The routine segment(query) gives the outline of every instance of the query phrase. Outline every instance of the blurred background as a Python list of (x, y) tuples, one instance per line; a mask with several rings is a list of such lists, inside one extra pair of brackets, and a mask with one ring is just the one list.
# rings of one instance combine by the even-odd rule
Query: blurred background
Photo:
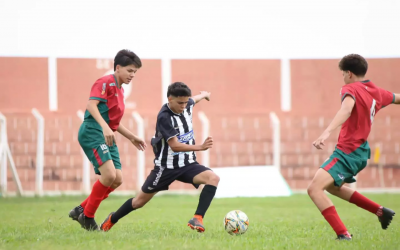
[[(161, 105), (166, 102), (166, 87), (173, 81), (183, 81), (191, 87), (193, 95), (205, 90), (212, 92), (212, 101), (196, 105), (193, 121), (197, 142), (207, 133), (215, 138), (215, 147), (206, 155), (198, 154), (199, 161), (204, 160), (213, 169), (231, 167), (276, 166), (293, 192), (303, 192), (317, 169), (334, 150), (339, 130), (330, 137), (323, 151), (313, 150), (312, 143), (328, 125), (340, 106), (340, 91), (343, 81), (338, 66), (339, 59), (348, 53), (358, 53), (367, 58), (369, 65), (367, 77), (381, 87), (400, 94), (400, 85), (397, 75), (400, 64), (400, 35), (397, 31), (400, 25), (400, 2), (395, 0), (302, 0), (270, 0), (258, 1), (192, 0), (98, 1), (0, 0), (0, 112), (4, 116), (0, 143), (2, 194), (11, 194), (18, 191), (16, 175), (25, 194), (41, 192), (45, 194), (78, 193), (87, 192), (84, 175), (90, 173), (91, 184), (97, 179), (90, 166), (89, 172), (77, 140), (77, 132), (82, 121), (78, 112), (84, 112), (92, 84), (99, 78), (113, 72), (113, 58), (120, 49), (131, 49), (142, 59), (143, 65), (130, 85), (124, 85), (126, 108), (122, 122), (136, 134), (143, 124), (143, 135), (148, 145), (154, 133), (156, 117)], [(392, 105), (379, 112), (375, 120), (369, 140), (373, 155), (368, 167), (358, 176), (357, 189), (376, 191), (396, 191), (400, 186), (400, 109)], [(138, 178), (138, 166), (143, 163), (145, 177), (153, 167), (153, 153), (149, 147), (141, 164), (136, 149), (125, 139), (117, 135), (124, 175), (124, 183), (119, 190), (128, 193), (135, 192), (142, 177)], [(274, 132), (271, 128), (271, 112), (279, 117), (279, 144), (274, 144)], [(190, 185), (175, 182), (170, 189), (182, 193), (194, 191)], [(201, 121), (196, 112), (201, 112), (209, 123), (208, 129)], [(279, 151), (274, 151), (274, 145), (279, 145)], [(277, 166), (274, 162), (276, 157), (280, 159)]]

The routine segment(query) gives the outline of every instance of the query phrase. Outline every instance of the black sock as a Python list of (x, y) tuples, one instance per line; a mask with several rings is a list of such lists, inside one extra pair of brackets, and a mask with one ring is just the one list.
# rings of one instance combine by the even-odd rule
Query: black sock
[(204, 219), (205, 214), (209, 207), (215, 195), (217, 188), (217, 187), (210, 185), (205, 185), (205, 186), (202, 191), (199, 198), (199, 202), (195, 215), (201, 215)]
[(79, 206), (77, 206), (78, 211), (81, 213), (83, 213), (84, 209), (80, 204)]
[(111, 222), (114, 223), (118, 222), (118, 220), (122, 218), (134, 210), (135, 210), (132, 206), (132, 202), (133, 198), (130, 198), (111, 216)]

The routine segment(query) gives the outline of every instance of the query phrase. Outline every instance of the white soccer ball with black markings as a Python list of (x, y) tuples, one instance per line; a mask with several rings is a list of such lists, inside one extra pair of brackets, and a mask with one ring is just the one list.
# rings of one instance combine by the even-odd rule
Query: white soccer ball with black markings
[(231, 211), (225, 216), (224, 221), (224, 227), (227, 233), (231, 235), (240, 235), (244, 234), (247, 230), (249, 225), (249, 220), (246, 214), (243, 212), (239, 210), (234, 210), (232, 211)]

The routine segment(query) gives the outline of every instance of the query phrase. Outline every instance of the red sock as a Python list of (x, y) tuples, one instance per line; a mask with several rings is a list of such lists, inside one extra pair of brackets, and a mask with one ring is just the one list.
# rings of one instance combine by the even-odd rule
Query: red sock
[(374, 202), (366, 197), (355, 191), (351, 197), (349, 201), (349, 202), (354, 204), (361, 208), (362, 208), (370, 212), (379, 216), (383, 215), (382, 214), (382, 206)]
[[(107, 198), (108, 198), (109, 194), (115, 190), (116, 189), (112, 189), (110, 186), (109, 188), (105, 194), (104, 198), (103, 199), (103, 200)], [(86, 207), (88, 201), (90, 196), (89, 196), (80, 204), (83, 209)]]
[(322, 214), (324, 217), (328, 222), (336, 233), (338, 235), (346, 234), (349, 235), (349, 234), (345, 226), (338, 215), (334, 206), (330, 206), (332, 207), (329, 207), (323, 211), (322, 210)]
[(85, 208), (89, 199), (90, 195), (80, 204), (83, 209)]
[(112, 189), (110, 186), (109, 188), (105, 194), (103, 200), (109, 197), (109, 194), (115, 190), (116, 189)]
[(85, 208), (84, 211), (85, 216), (86, 216), (90, 218), (94, 218), (95, 213), (100, 204), (104, 197), (109, 187), (104, 186), (98, 179), (93, 186), (92, 191), (89, 197)]

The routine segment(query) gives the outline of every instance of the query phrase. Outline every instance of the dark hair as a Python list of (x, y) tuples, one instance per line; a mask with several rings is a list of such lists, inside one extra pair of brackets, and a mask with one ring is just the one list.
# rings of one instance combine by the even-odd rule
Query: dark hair
[(139, 57), (133, 52), (129, 50), (123, 49), (125, 50), (120, 50), (117, 54), (114, 59), (114, 71), (116, 70), (116, 66), (119, 65), (123, 67), (125, 67), (129, 65), (133, 65), (137, 68), (141, 68), (142, 67), (142, 63)]
[(368, 68), (368, 64), (366, 60), (361, 56), (357, 54), (351, 54), (344, 56), (339, 63), (339, 69), (343, 71), (349, 71), (356, 75), (357, 76), (361, 77), (365, 76), (366, 73)]
[(191, 97), (191, 91), (189, 87), (185, 84), (181, 82), (175, 82), (168, 86), (167, 97), (171, 96), (178, 97)]

